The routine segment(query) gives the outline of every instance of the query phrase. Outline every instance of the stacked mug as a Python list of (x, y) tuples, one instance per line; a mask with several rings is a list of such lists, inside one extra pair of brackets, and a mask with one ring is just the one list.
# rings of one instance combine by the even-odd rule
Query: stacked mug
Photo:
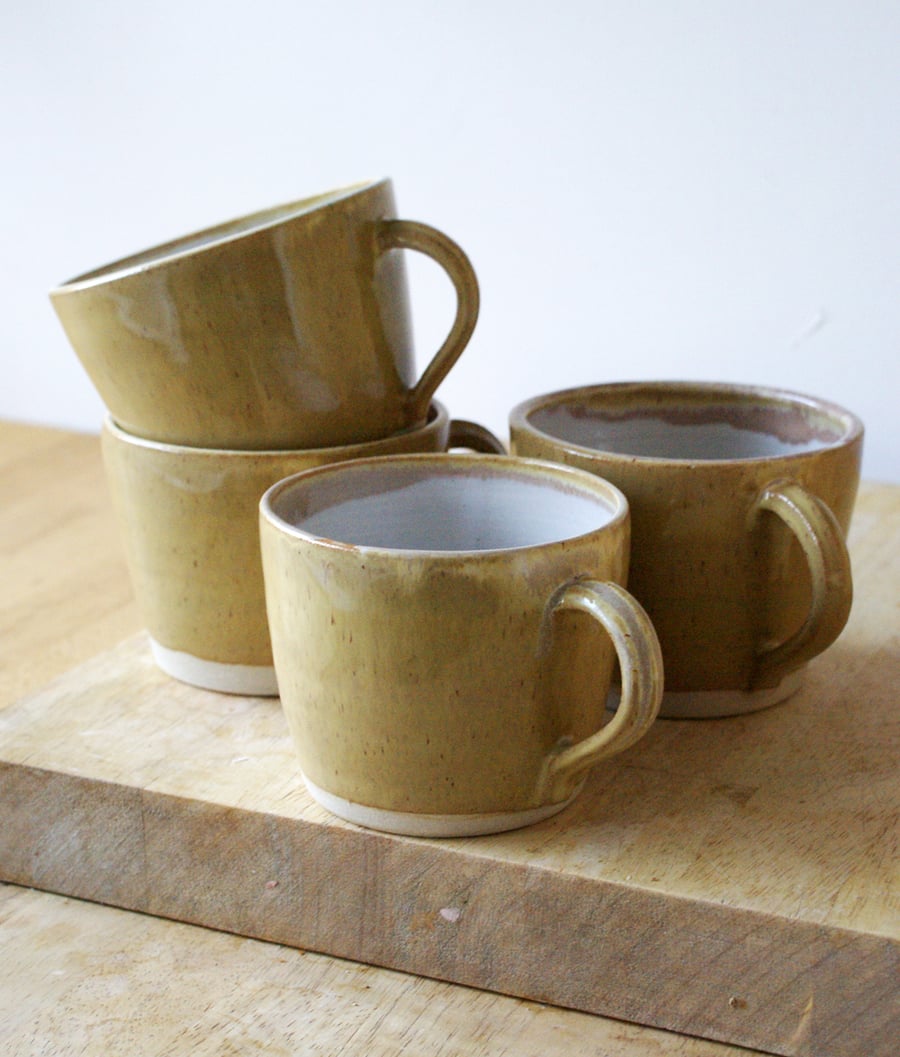
[[(453, 421), (432, 395), (467, 345), (478, 315), (478, 281), (466, 256), (456, 244), (429, 225), (397, 218), (392, 183), (385, 180), (345, 188), (244, 217), (164, 244), (77, 277), (50, 292), (52, 304), (75, 351), (109, 411), (102, 435), (104, 461), (136, 596), (158, 666), (176, 678), (208, 689), (255, 695), (278, 693), (266, 617), (257, 519), (259, 498), (275, 481), (318, 465), (394, 453), (446, 451), (450, 446), (503, 452), (501, 442), (475, 423)], [(457, 292), (457, 315), (445, 341), (417, 381), (403, 255), (405, 248), (426, 253), (445, 269)]]
[[(594, 764), (639, 742), (659, 716), (708, 717), (750, 712), (782, 701), (798, 687), (805, 664), (836, 639), (848, 618), (853, 590), (845, 540), (859, 478), (863, 428), (853, 414), (820, 399), (759, 387), (661, 382), (598, 385), (537, 396), (510, 411), (511, 455), (486, 428), (450, 416), (433, 394), (469, 341), (478, 314), (478, 284), (465, 254), (443, 233), (397, 217), (391, 183), (383, 180), (328, 193), (188, 236), (76, 278), (50, 293), (67, 335), (110, 412), (102, 434), (104, 458), (137, 598), (159, 666), (178, 679), (213, 690), (281, 697), (305, 784), (328, 811), (360, 825), (413, 835), (460, 836), (505, 830), (548, 818), (573, 800)], [(446, 341), (416, 381), (403, 257), (405, 248), (427, 253), (446, 270), (457, 291), (457, 314)]]

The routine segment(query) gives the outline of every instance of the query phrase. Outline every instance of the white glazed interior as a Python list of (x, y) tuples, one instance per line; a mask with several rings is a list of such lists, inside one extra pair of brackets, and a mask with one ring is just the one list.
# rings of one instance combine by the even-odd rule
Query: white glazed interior
[(584, 535), (610, 523), (621, 510), (616, 492), (593, 491), (552, 472), (520, 472), (511, 465), (501, 468), (476, 465), (476, 456), (464, 456), (464, 463), (418, 461), (414, 459), (396, 465), (387, 460), (382, 465), (344, 464), (339, 475), (324, 475), (320, 481), (304, 481), (278, 492), (271, 500), (271, 509), (283, 522), (307, 534), (346, 544), (384, 549), (438, 552), (467, 552), (536, 546)]
[(527, 412), (527, 422), (533, 428), (564, 443), (585, 449), (635, 457), (691, 461), (736, 460), (781, 457), (819, 450), (845, 442), (857, 427), (849, 414), (840, 409), (799, 396), (785, 394), (676, 385), (669, 389), (664, 385), (649, 384), (645, 387), (625, 385), (556, 394), (544, 402), (538, 401)]

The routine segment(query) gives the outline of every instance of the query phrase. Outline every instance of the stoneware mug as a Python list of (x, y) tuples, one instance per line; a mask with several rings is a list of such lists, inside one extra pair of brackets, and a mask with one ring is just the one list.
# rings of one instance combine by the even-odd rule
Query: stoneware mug
[[(476, 455), (413, 455), (373, 459), (315, 470), (278, 483), (261, 502), (261, 536), (268, 613), (281, 697), (307, 788), (320, 805), (346, 820), (372, 828), (420, 836), (458, 836), (500, 831), (536, 822), (562, 809), (578, 792), (590, 766), (629, 747), (645, 734), (656, 716), (662, 688), (661, 658), (652, 625), (625, 589), (629, 530), (628, 506), (620, 491), (588, 474), (528, 460)], [(605, 707), (615, 655), (623, 672), (621, 703), (610, 720)]]
[(647, 610), (659, 635), (666, 667), (666, 692), (660, 713), (665, 716), (704, 717), (748, 712), (782, 701), (800, 685), (803, 666), (832, 643), (847, 622), (852, 598), (851, 571), (845, 541), (859, 480), (863, 426), (853, 414), (824, 400), (774, 389), (724, 384), (650, 382), (598, 385), (535, 397), (514, 408), (509, 417), (512, 451), (586, 469), (616, 484), (628, 497), (633, 520), (630, 588)]
[(258, 501), (267, 488), (284, 477), (322, 464), (389, 453), (444, 451), (449, 445), (483, 451), (503, 451), (501, 443), (482, 427), (462, 420), (451, 422), (445, 407), (434, 401), (426, 426), (365, 444), (305, 450), (255, 451), (204, 449), (164, 444), (132, 436), (108, 419), (101, 436), (104, 462), (136, 599), (150, 637), (153, 655), (160, 668), (178, 679), (208, 689), (251, 695), (276, 695), (277, 687), (266, 620), (258, 527)]
[[(153, 440), (195, 446), (244, 449), (291, 449), (341, 445), (377, 439), (424, 423), (433, 394), (467, 344), (478, 316), (479, 294), (475, 274), (464, 252), (446, 236), (422, 223), (397, 219), (392, 182), (383, 180), (331, 192), (251, 215), (162, 245), (84, 274), (54, 289), (49, 296), (73, 348), (113, 418), (124, 430)], [(417, 381), (403, 249), (419, 250), (439, 262), (453, 282), (457, 296), (457, 315), (447, 338)]]

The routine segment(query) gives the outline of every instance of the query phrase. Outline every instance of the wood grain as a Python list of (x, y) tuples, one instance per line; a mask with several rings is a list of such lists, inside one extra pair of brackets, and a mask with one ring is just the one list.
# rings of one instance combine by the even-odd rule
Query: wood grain
[[(746, 1050), (361, 965), (19, 887), (0, 884), (0, 1050), (10, 1057), (112, 1057), (197, 1055), (253, 1052), (367, 1055), (478, 1053), (493, 1057), (510, 1054), (581, 1057), (737, 1057)], [(0, 709), (138, 630), (139, 625), (101, 471), (98, 438), (0, 422)], [(57, 840), (64, 845), (78, 835), (61, 824)]]
[[(208, 694), (171, 682), (153, 667), (140, 634), (70, 673), (70, 658), (88, 657), (135, 629), (137, 623), (102, 491), (94, 438), (75, 438), (72, 457), (65, 435), (28, 431), (16, 430), (0, 434), (0, 487), (12, 490), (0, 517), (0, 556), (9, 590), (0, 612), (17, 648), (4, 656), (2, 704), (62, 673), (54, 683), (0, 713), (0, 876), (53, 890), (486, 988), (788, 1054), (893, 1054), (898, 1030), (897, 689), (900, 682), (896, 580), (900, 489), (864, 486), (851, 536), (858, 599), (843, 638), (811, 666), (802, 693), (781, 708), (728, 721), (661, 723), (643, 743), (593, 776), (585, 793), (563, 816), (519, 833), (466, 841), (416, 841), (370, 833), (328, 819), (301, 789), (278, 703)], [(529, 1052), (528, 1045), (566, 1053), (731, 1054), (730, 1046), (696, 1040), (557, 1009), (554, 1033), (534, 1036), (529, 1003), (355, 966), (378, 980), (379, 1005), (352, 1036), (342, 1035), (357, 999), (345, 990), (321, 1016), (324, 1053), (363, 1039), (381, 1015), (405, 1025), (394, 1052), (441, 1052), (448, 1024), (414, 1012), (423, 993), (459, 1009), (460, 1048), (485, 1040), (484, 1052)], [(8, 889), (25, 923), (11, 946), (9, 918), (0, 915), (10, 1009), (27, 1008), (12, 980), (33, 991), (33, 1020), (44, 1018), (44, 1048), (28, 1049), (28, 1026), (17, 1020), (9, 1052), (91, 1052), (87, 1025), (95, 1025), (91, 987), (99, 961), (62, 998), (84, 1031), (83, 1050), (52, 1041), (62, 1026), (54, 986), (32, 948), (74, 961), (104, 914), (126, 989), (145, 986), (141, 943), (131, 946), (131, 923), (140, 922), (188, 961), (206, 938), (309, 963), (311, 955), (16, 889)], [(220, 992), (221, 962), (198, 953), (196, 987), (214, 1014), (193, 1033), (171, 987), (165, 990), (180, 1026), (163, 1039), (164, 1002), (142, 1022), (143, 1052), (224, 1052), (256, 1017), (278, 1036), (288, 1004), (239, 1005), (232, 1036)], [(81, 542), (71, 581), (59, 583), (35, 561), (65, 564), (72, 535)], [(40, 923), (55, 916), (67, 927), (42, 938)], [(325, 980), (344, 963), (320, 957)]]
[(886, 509), (877, 492), (874, 517), (863, 502), (856, 540), (857, 606), (842, 640), (810, 668), (804, 689), (791, 702), (763, 713), (721, 721), (660, 723), (642, 743), (596, 772), (574, 807), (556, 818), (513, 834), (459, 841), (418, 841), (370, 833), (333, 820), (312, 803), (301, 786), (281, 713), (275, 702), (207, 693), (173, 682), (154, 667), (141, 634), (7, 710), (0, 720), (0, 863), (5, 879), (459, 983), (783, 1054), (892, 1054), (900, 1021), (898, 1004), (897, 753), (900, 735), (895, 704), (900, 671), (893, 583), (898, 505)]
[[(6, 1057), (64, 1054), (68, 1057), (165, 1057), (263, 1053), (270, 1057), (304, 1054), (391, 1057), (402, 1054), (456, 1057), (461, 1054), (508, 1057), (748, 1057), (745, 1050), (495, 995), (145, 916), (0, 885), (0, 929), (5, 944), (0, 992), (0, 1048)], [(15, 951), (14, 972), (6, 952)]]
[(0, 708), (49, 680), (141, 628), (103, 475), (97, 436), (0, 422), (0, 564), (3, 586), (0, 595)]

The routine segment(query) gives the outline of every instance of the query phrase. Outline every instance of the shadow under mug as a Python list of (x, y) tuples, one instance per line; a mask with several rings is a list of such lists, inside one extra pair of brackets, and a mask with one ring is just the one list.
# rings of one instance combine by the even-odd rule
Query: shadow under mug
[(104, 463), (137, 604), (150, 637), (152, 653), (159, 667), (179, 680), (208, 689), (248, 695), (274, 695), (278, 693), (268, 631), (259, 543), (258, 500), (273, 483), (298, 472), (335, 462), (403, 452), (442, 452), (452, 446), (492, 452), (504, 452), (503, 445), (482, 426), (462, 420), (451, 421), (445, 407), (434, 401), (425, 426), (366, 444), (292, 451), (229, 451), (162, 444), (133, 436), (108, 419), (101, 434)]
[[(397, 219), (392, 182), (383, 180), (333, 191), (250, 215), (161, 245), (74, 278), (51, 291), (50, 298), (70, 342), (113, 419), (126, 431), (155, 441), (212, 448), (274, 450), (337, 446), (377, 439), (425, 423), (431, 398), (468, 343), (478, 316), (479, 294), (476, 276), (464, 252), (444, 234), (423, 223)], [(457, 313), (447, 338), (417, 380), (403, 249), (417, 250), (433, 258), (448, 274), (457, 294)]]
[(851, 569), (845, 541), (859, 481), (864, 426), (854, 415), (834, 404), (808, 396), (769, 388), (711, 383), (641, 382), (590, 386), (533, 397), (514, 408), (510, 415), (511, 448), (515, 454), (547, 459), (588, 470), (614, 483), (628, 496), (633, 524), (630, 588), (645, 607), (659, 635), (666, 667), (666, 690), (660, 715), (698, 717), (744, 713), (777, 703), (799, 688), (803, 665), (829, 646), (845, 626), (852, 600)]
[[(322, 468), (281, 482), (265, 493), (260, 508), (260, 530), (269, 621), (281, 695), (304, 780), (314, 800), (339, 817), (371, 828), (422, 836), (458, 836), (494, 832), (530, 824), (558, 812), (579, 792), (589, 767), (639, 741), (655, 719), (662, 690), (660, 648), (645, 613), (622, 586), (628, 573), (628, 504), (618, 490), (588, 474), (528, 460), (487, 456), (413, 455), (380, 458)], [(624, 674), (620, 706), (611, 719), (605, 707), (615, 655)]]

